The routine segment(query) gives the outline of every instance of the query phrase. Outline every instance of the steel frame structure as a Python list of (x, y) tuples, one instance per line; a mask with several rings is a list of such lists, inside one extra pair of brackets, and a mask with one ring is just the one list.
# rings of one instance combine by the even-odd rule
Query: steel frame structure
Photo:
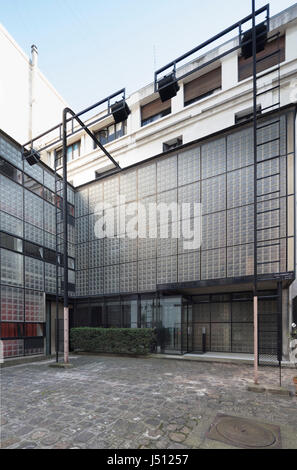
[[(52, 143), (44, 146), (37, 150), (40, 152), (56, 144), (62, 140), (63, 145), (62, 149), (63, 165), (63, 208), (62, 212), (63, 222), (63, 271), (64, 275), (63, 286), (64, 312), (64, 363), (69, 363), (69, 305), (68, 282), (68, 212), (67, 189), (68, 185), (67, 180), (67, 138), (77, 133), (82, 129), (91, 137), (94, 142), (103, 152), (114, 165), (116, 169), (121, 170), (120, 165), (113, 158), (89, 128), (91, 126), (105, 118), (111, 114), (111, 100), (117, 96), (122, 94), (122, 99), (125, 100), (125, 89), (122, 89), (76, 114), (73, 110), (68, 107), (63, 109), (62, 123), (58, 124), (47, 131), (39, 135), (23, 145), (22, 150), (23, 155), (29, 144), (33, 150), (33, 143), (54, 131), (59, 131), (59, 139)], [(58, 274), (58, 252), (57, 247), (59, 234), (56, 232), (56, 253), (57, 257), (56, 264), (56, 276), (57, 274), (56, 284), (56, 363), (59, 359), (58, 306), (59, 295)], [(79, 117), (93, 110), (104, 103), (107, 103), (107, 114), (86, 125)], [(57, 197), (57, 163), (55, 154), (55, 192)], [(78, 129), (74, 129), (74, 120), (79, 124)], [(71, 131), (67, 132), (67, 125), (71, 122)], [(58, 227), (57, 206), (56, 207), (56, 227)], [(70, 118), (66, 117), (70, 114)]]
[[(253, 278), (254, 284), (255, 326), (257, 327), (258, 319), (257, 306), (258, 300), (257, 291), (258, 281), (263, 280), (262, 276), (258, 279), (257, 259), (258, 255), (257, 239), (257, 196), (257, 183), (258, 179), (257, 174), (257, 135), (258, 127), (257, 98), (259, 95), (257, 92), (257, 80), (263, 76), (257, 76), (257, 56), (256, 47), (257, 43), (256, 28), (256, 18), (261, 14), (266, 12), (266, 20), (268, 33), (270, 28), (269, 3), (256, 11), (255, 0), (252, 0), (252, 13), (223, 31), (186, 53), (157, 70), (154, 75), (154, 91), (158, 92), (158, 77), (163, 71), (172, 70), (176, 76), (177, 64), (201, 50), (215, 41), (222, 38), (233, 31), (238, 30), (239, 38), (238, 44), (208, 61), (175, 79), (180, 80), (202, 69), (216, 61), (250, 43), (251, 41), (242, 42), (242, 37), (243, 33), (242, 26), (252, 20), (253, 71), (253, 103), (254, 149), (254, 265), (254, 274)], [(115, 166), (115, 172), (121, 171), (119, 164), (114, 160), (90, 130), (89, 127), (101, 120), (110, 115), (110, 100), (122, 93), (125, 100), (125, 88), (97, 103), (76, 114), (70, 108), (65, 108), (63, 115), (63, 122), (36, 137), (23, 145), (24, 150), (29, 144), (33, 149), (33, 143), (39, 139), (54, 131), (59, 131), (59, 139), (42, 147), (39, 152), (53, 146), (62, 140), (63, 142), (63, 179), (64, 187), (63, 210), (64, 254), (64, 306), (67, 318), (68, 312), (68, 293), (67, 289), (68, 281), (67, 242), (67, 164), (66, 160), (67, 142), (67, 138), (79, 132), (82, 127)], [(87, 126), (81, 121), (80, 116), (94, 109), (107, 101), (107, 114), (91, 122)], [(255, 381), (257, 381), (257, 368), (259, 359), (258, 354), (258, 327), (257, 330), (257, 338), (255, 335)], [(280, 98), (279, 102), (269, 107), (262, 109), (263, 111), (278, 105), (280, 109)], [(279, 280), (278, 285), (279, 296), (281, 296), (281, 280)], [(78, 121), (79, 129), (74, 129), (74, 121)], [(280, 366), (281, 364), (281, 350), (279, 349), (278, 356)], [(67, 133), (67, 124), (71, 123), (71, 131)], [(277, 86), (265, 91), (268, 92), (281, 87)], [(67, 114), (71, 114), (71, 118), (67, 119)], [(279, 305), (281, 308), (281, 301)]]
[(249, 44), (251, 41), (242, 42), (242, 26), (266, 11), (267, 28), (269, 32), (270, 20), (270, 7), (268, 3), (266, 5), (247, 16), (206, 41), (170, 62), (156, 71), (154, 75), (154, 91), (158, 92), (158, 75), (171, 68), (175, 77), (176, 76), (177, 64), (187, 58), (206, 47), (217, 40), (238, 29), (238, 35), (240, 39), (238, 45), (237, 45), (218, 55), (217, 55), (212, 59), (196, 67), (192, 70), (177, 77), (177, 80), (181, 80), (215, 62), (229, 54), (239, 49), (243, 46)]

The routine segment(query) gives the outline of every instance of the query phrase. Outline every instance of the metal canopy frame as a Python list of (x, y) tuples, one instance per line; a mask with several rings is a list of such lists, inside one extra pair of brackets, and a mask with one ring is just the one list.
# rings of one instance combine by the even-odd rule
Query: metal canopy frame
[[(176, 76), (176, 65), (180, 62), (196, 53), (217, 40), (225, 36), (229, 33), (233, 31), (238, 29), (239, 38), (242, 39), (242, 26), (248, 22), (254, 19), (259, 15), (266, 12), (267, 29), (269, 32), (270, 22), (270, 5), (266, 3), (266, 5), (232, 25), (216, 35), (172, 61), (157, 70), (154, 75), (154, 91), (157, 92), (158, 90), (158, 75), (165, 71), (170, 69), (170, 73), (174, 72), (174, 76)], [(194, 73), (217, 61), (227, 55), (239, 49), (244, 45), (251, 43), (252, 39), (245, 42), (241, 42), (241, 39), (237, 45), (220, 54), (215, 56), (214, 58), (206, 62), (201, 65), (196, 67), (192, 70), (177, 77), (177, 81), (181, 80)]]
[[(23, 156), (29, 145), (33, 150), (33, 143), (54, 131), (58, 131), (59, 137), (56, 141), (46, 145), (38, 149), (39, 152), (55, 145), (62, 140), (63, 144), (62, 150), (63, 160), (63, 208), (62, 212), (63, 224), (63, 272), (64, 276), (63, 285), (64, 311), (64, 363), (68, 363), (69, 359), (69, 305), (68, 282), (68, 211), (67, 190), (68, 186), (67, 179), (67, 138), (77, 133), (82, 129), (89, 135), (94, 142), (114, 165), (116, 170), (121, 170), (119, 163), (112, 157), (89, 127), (111, 115), (111, 100), (121, 94), (121, 99), (125, 100), (125, 90), (124, 88), (87, 108), (77, 113), (68, 107), (64, 108), (62, 123), (55, 126), (26, 143), (22, 147)], [(56, 362), (59, 362), (59, 350), (58, 313), (59, 291), (58, 280), (59, 276), (58, 257), (58, 240), (59, 234), (56, 232), (56, 290)], [(81, 116), (93, 110), (104, 103), (107, 103), (107, 113), (87, 125), (81, 120)], [(56, 222), (57, 228), (57, 179), (56, 156), (55, 157), (55, 184), (56, 206)], [(74, 120), (79, 124), (78, 129), (74, 129)], [(71, 129), (69, 133), (67, 130), (67, 125), (71, 122)], [(70, 114), (70, 118), (66, 117)]]
[[(23, 146), (23, 151), (27, 150), (26, 147), (30, 146), (31, 150), (33, 147), (33, 143), (53, 132), (58, 131), (59, 138), (51, 143), (38, 148), (38, 152), (43, 151), (51, 147), (56, 145), (63, 140), (63, 132), (65, 124), (71, 123), (71, 131), (67, 133), (67, 138), (79, 132), (83, 128), (93, 140), (96, 144), (115, 165), (120, 168), (118, 164), (114, 160), (109, 153), (104, 147), (97, 139), (89, 128), (107, 117), (111, 115), (111, 103), (112, 99), (121, 95), (121, 99), (125, 99), (125, 88), (124, 88), (110, 95), (98, 102), (84, 109), (76, 114), (69, 108), (65, 108), (71, 116), (71, 117), (62, 122), (37, 136), (27, 142)], [(86, 125), (81, 121), (80, 117), (105, 103), (107, 103), (107, 112), (102, 116), (92, 121)], [(78, 129), (74, 129), (74, 119), (81, 125)]]

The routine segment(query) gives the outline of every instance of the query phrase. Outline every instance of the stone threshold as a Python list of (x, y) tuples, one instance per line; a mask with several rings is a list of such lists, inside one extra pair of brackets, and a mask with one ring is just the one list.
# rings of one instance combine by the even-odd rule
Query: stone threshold
[[(254, 365), (253, 355), (249, 354), (240, 354), (210, 353), (206, 353), (204, 354), (187, 354), (183, 355), (171, 354), (152, 354), (148, 357), (152, 358), (187, 361), (206, 362), (240, 364)], [(293, 364), (288, 361), (282, 361), (281, 366), (287, 368), (294, 368), (294, 364)]]
[(261, 384), (251, 384), (247, 386), (247, 390), (252, 392), (259, 393), (270, 393), (275, 395), (288, 396), (293, 396), (297, 395), (291, 390), (287, 389), (283, 387), (278, 387), (270, 385)]

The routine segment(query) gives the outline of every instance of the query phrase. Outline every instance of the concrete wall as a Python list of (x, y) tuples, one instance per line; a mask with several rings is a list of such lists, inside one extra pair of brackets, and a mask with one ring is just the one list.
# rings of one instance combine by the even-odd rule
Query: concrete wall
[(0, 55), (1, 59), (0, 80), (0, 128), (2, 129), (17, 141), (23, 144), (29, 140), (31, 135), (35, 136), (62, 121), (62, 110), (67, 104), (45, 77), (38, 68), (37, 61), (37, 54), (33, 63), (0, 23)]

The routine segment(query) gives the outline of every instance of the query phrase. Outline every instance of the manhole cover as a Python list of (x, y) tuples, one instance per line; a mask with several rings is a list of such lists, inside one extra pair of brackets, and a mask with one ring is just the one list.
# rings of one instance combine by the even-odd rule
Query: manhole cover
[(218, 415), (215, 420), (206, 436), (207, 438), (225, 443), (234, 446), (244, 448), (280, 448), (280, 430), (278, 426), (258, 422), (251, 419), (222, 415)]

